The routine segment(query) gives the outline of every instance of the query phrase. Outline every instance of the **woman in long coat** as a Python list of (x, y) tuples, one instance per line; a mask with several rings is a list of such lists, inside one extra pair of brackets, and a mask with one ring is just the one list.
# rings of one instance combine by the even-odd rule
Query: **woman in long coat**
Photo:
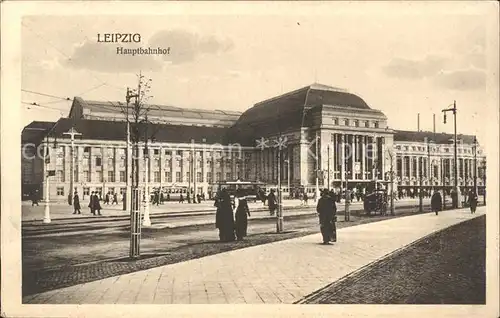
[(471, 192), (469, 195), (469, 202), (471, 214), (475, 213), (477, 207), (478, 199), (478, 198), (475, 192)]
[(237, 240), (242, 240), (247, 235), (248, 219), (250, 215), (249, 209), (246, 198), (241, 191), (238, 191), (237, 196), (235, 200), (236, 209), (235, 218), (235, 228)]
[(73, 215), (74, 214), (81, 214), (81, 207), (78, 193), (75, 191), (73, 199), (74, 211)]
[(437, 216), (438, 214), (438, 213), (442, 208), (442, 198), (440, 192), (436, 191), (435, 191), (431, 199), (431, 206), (433, 213), (434, 211)]
[(232, 206), (230, 197), (228, 193), (225, 189), (222, 189), (216, 197), (216, 201), (214, 205), (217, 207), (216, 216), (216, 226), (219, 230), (219, 237), (221, 241), (226, 242), (233, 241), (235, 240), (234, 227), (234, 219)]

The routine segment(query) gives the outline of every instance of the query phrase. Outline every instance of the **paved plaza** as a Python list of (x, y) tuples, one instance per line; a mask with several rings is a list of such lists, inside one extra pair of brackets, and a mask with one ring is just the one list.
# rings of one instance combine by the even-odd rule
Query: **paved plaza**
[(432, 213), (404, 217), (339, 229), (338, 234), (339, 241), (332, 245), (320, 245), (321, 238), (319, 234), (241, 249), (165, 266), (28, 296), (23, 298), (23, 303), (66, 304), (191, 304), (213, 303), (217, 304), (234, 303), (262, 304), (293, 303), (335, 281), (366, 266), (372, 262), (425, 236), (458, 223), (483, 215), (486, 211), (486, 207), (480, 207), (475, 215), (471, 215), (468, 209), (451, 210), (442, 212), (437, 216)]

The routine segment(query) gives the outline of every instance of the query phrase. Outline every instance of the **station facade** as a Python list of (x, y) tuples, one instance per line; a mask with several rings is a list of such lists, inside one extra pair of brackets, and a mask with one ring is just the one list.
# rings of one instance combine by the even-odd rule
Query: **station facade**
[[(313, 84), (258, 103), (243, 113), (233, 111), (189, 109), (153, 104), (148, 114), (149, 125), (142, 127), (139, 157), (139, 181), (145, 186), (147, 171), (149, 189), (188, 189), (211, 196), (216, 182), (236, 180), (258, 181), (275, 188), (279, 174), (283, 189), (300, 189), (314, 193), (317, 177), (319, 187), (344, 188), (347, 180), (348, 187), (363, 190), (373, 180), (388, 181), (393, 170), (395, 183), (401, 187), (452, 185), (453, 144), (452, 135), (393, 130), (387, 127), (387, 118), (381, 111), (370, 108), (362, 98), (345, 90), (319, 84)], [(92, 190), (101, 193), (124, 192), (126, 188), (127, 166), (126, 106), (120, 103), (89, 101), (75, 96), (69, 115), (54, 122), (34, 122), (24, 128), (22, 135), (22, 170), (23, 196), (27, 197), (37, 190), (45, 196), (46, 171), (54, 171), (56, 175), (49, 177), (50, 200), (65, 200), (73, 187), (85, 198)], [(459, 185), (471, 187), (474, 167), (474, 137), (459, 135)], [(486, 163), (482, 148), (477, 145), (476, 162), (478, 185), (482, 185), (485, 177), (481, 175)], [(49, 149), (49, 161), (44, 161), (44, 148)], [(71, 142), (70, 131), (77, 133)]]

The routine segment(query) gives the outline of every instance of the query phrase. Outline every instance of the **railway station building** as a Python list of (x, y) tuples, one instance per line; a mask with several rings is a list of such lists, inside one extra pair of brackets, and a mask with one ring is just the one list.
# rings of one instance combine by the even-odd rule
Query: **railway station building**
[[(149, 188), (169, 191), (189, 188), (196, 192), (211, 195), (217, 182), (235, 180), (258, 181), (269, 187), (275, 187), (279, 176), (285, 193), (299, 189), (314, 193), (317, 178), (320, 187), (344, 188), (346, 180), (349, 187), (364, 191), (370, 180), (388, 181), (393, 170), (395, 183), (403, 189), (429, 186), (452, 185), (453, 143), (452, 135), (427, 132), (401, 131), (390, 129), (387, 124), (387, 117), (379, 110), (373, 109), (360, 97), (343, 89), (317, 84), (313, 84), (258, 103), (242, 113), (237, 111), (192, 109), (161, 105), (151, 105), (148, 115), (149, 124), (140, 126), (140, 152), (139, 181), (145, 184), (147, 171)], [(127, 173), (127, 126), (123, 103), (115, 102), (89, 101), (75, 96), (68, 116), (55, 122), (32, 122), (22, 131), (22, 172), (23, 196), (27, 197), (36, 190), (44, 194), (47, 170), (55, 173), (49, 180), (50, 200), (65, 200), (72, 189), (76, 189), (85, 198), (92, 190), (101, 193), (125, 192)], [(474, 154), (474, 136), (458, 135), (459, 186), (469, 187), (473, 184)], [(484, 183), (485, 156), (481, 147), (477, 144), (476, 161), (478, 186)], [(44, 148), (49, 150), (49, 159), (44, 161)], [(278, 153), (281, 148), (281, 161), (278, 165)], [(75, 133), (71, 142), (71, 132)]]

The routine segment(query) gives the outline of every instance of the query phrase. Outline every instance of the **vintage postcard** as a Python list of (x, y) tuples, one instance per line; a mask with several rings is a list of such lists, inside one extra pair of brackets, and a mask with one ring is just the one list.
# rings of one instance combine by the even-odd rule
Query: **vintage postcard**
[(84, 2), (2, 2), (1, 191), (2, 317), (183, 316), (376, 316), (498, 317), (499, 242), (498, 238), (499, 8), (496, 2)]

